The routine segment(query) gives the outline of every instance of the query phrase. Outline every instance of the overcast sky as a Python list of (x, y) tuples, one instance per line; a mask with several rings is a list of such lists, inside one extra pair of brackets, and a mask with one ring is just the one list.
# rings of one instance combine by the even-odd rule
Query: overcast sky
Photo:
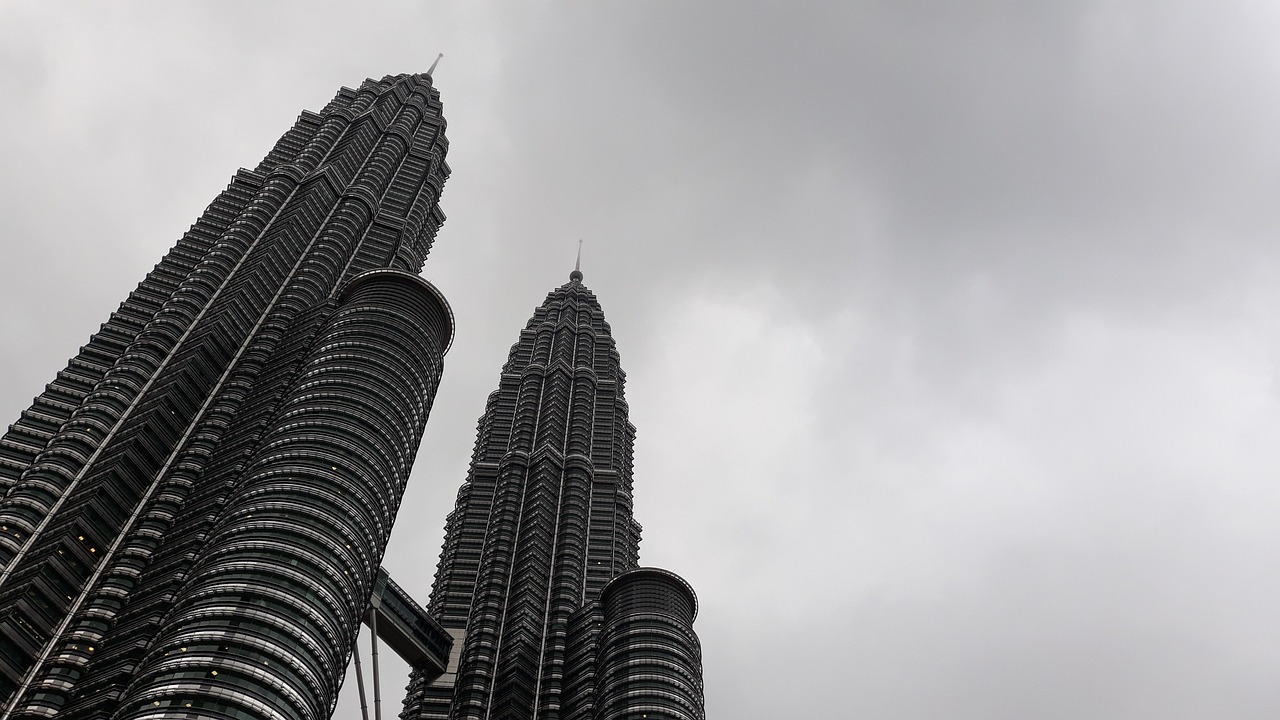
[[(512, 342), (545, 293), (566, 280), (581, 237), (586, 284), (598, 293), (621, 351), (636, 439), (636, 515), (645, 527), (641, 561), (678, 571), (698, 590), (709, 718), (845, 718), (947, 720), (1273, 718), (1280, 703), (1280, 401), (1275, 380), (1280, 338), (1280, 4), (1261, 2), (1142, 2), (546, 3), (73, 3), (6, 0), (0, 17), (0, 421), (14, 418), (242, 166), (253, 167), (302, 109), (320, 110), (342, 84), (427, 68), (437, 53), (453, 171), (441, 201), (448, 218), (423, 272), (453, 303), (458, 333), (385, 563), (412, 594), (426, 601), (448, 510), (466, 470), (476, 422)], [(403, 696), (403, 664), (387, 663), (383, 688), (392, 713)], [(356, 717), (350, 681), (338, 717)]]

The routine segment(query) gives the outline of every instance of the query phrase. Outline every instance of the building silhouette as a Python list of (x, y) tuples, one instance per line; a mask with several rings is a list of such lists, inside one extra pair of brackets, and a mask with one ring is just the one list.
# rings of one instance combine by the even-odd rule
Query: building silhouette
[(641, 529), (632, 514), (632, 450), (635, 434), (624, 398), (625, 375), (601, 306), (576, 267), (568, 283), (551, 292), (513, 344), (496, 391), (488, 397), (467, 478), (446, 521), (446, 535), (428, 610), (454, 639), (447, 671), (433, 680), (425, 670), (412, 673), (401, 718), (405, 720), (703, 718), (701, 654), (692, 626), (697, 600), (688, 584), (668, 571), (638, 567)]
[(440, 99), (427, 73), (366, 81), (358, 90), (342, 89), (321, 113), (305, 112), (255, 169), (242, 171), (0, 440), (0, 718), (326, 718), (331, 713), (360, 622), (374, 597), (391, 643), (417, 647), (421, 667), (443, 664), (450, 644), (378, 569), (452, 336), (452, 314), (438, 291), (417, 276), (443, 218), (437, 204), (448, 170)]

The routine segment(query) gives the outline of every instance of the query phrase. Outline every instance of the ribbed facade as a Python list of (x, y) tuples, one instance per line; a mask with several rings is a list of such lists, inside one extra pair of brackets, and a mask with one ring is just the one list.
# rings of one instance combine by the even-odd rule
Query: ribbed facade
[(598, 638), (583, 644), (594, 650), (595, 668), (588, 670), (594, 679), (593, 713), (570, 713), (569, 717), (592, 718), (599, 720), (638, 720), (642, 718), (676, 720), (700, 720), (704, 718), (702, 671), (700, 643), (691, 626), (697, 613), (696, 598), (691, 587), (678, 575), (656, 568), (641, 568), (621, 575), (607, 586), (601, 596), (602, 615)]
[(438, 293), (416, 277), (443, 218), (437, 204), (448, 170), (439, 96), (426, 75), (401, 75), (341, 90), (321, 114), (305, 112), (256, 169), (242, 171), (0, 441), (0, 717), (131, 718), (191, 713), (214, 718), (324, 718), (330, 712), (431, 402), (452, 330), (450, 312)]
[[(565, 716), (567, 700), (590, 712), (595, 706), (598, 666), (596, 652), (605, 618), (597, 600), (613, 579), (637, 567), (640, 527), (632, 515), (632, 453), (635, 431), (628, 420), (618, 353), (599, 303), (575, 269), (569, 282), (550, 293), (521, 333), (504, 366), (498, 390), (491, 394), (482, 417), (469, 473), (446, 524), (446, 538), (428, 609), (455, 638), (454, 655), (445, 674), (433, 681), (411, 676), (403, 720), (556, 720)], [(616, 679), (631, 665), (614, 652), (608, 666)], [(701, 709), (701, 662), (696, 665), (697, 705)], [(617, 627), (627, 626), (622, 613), (610, 616)]]
[(697, 598), (689, 584), (673, 573), (658, 568), (643, 567), (624, 573), (607, 585), (599, 599), (577, 612), (570, 620), (563, 713), (564, 720), (705, 720), (700, 641), (691, 626), (697, 614)]

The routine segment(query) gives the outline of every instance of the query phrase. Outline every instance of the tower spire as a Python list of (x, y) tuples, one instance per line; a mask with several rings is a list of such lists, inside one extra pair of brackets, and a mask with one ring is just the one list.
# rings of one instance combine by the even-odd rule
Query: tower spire
[(580, 282), (584, 278), (580, 268), (582, 244), (583, 242), (580, 238), (577, 256), (575, 263), (575, 268), (570, 275), (570, 280)]
[(440, 60), (443, 56), (443, 53), (439, 53), (436, 59), (435, 59), (426, 73), (427, 77), (432, 77), (435, 70)]

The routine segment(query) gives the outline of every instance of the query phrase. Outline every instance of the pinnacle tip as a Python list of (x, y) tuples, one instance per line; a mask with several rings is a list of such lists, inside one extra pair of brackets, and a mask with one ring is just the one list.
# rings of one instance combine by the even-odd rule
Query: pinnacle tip
[(570, 274), (570, 281), (580, 281), (583, 279), (583, 275), (580, 269), (581, 261), (582, 240), (580, 238), (579, 242), (579, 246), (574, 270)]

